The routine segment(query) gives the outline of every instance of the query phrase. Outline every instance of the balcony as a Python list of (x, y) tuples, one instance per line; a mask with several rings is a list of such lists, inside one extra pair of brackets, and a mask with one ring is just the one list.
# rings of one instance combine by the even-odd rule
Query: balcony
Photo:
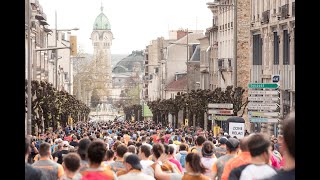
[(281, 18), (279, 19), (283, 20), (286, 19), (290, 16), (289, 13), (289, 4), (284, 4), (286, 5), (281, 6)]

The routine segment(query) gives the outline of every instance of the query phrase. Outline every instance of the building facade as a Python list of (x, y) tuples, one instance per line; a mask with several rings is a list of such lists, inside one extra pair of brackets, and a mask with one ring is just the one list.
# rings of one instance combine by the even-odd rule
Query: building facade
[[(250, 71), (250, 82), (255, 83), (272, 83), (272, 75), (280, 75), (280, 112), (280, 117), (282, 118), (295, 108), (295, 40), (294, 42), (295, 35), (295, 0), (266, 0), (268, 1), (251, 0), (251, 14), (250, 21), (251, 19), (250, 36), (250, 62), (251, 66)], [(268, 126), (272, 133), (275, 128)]]

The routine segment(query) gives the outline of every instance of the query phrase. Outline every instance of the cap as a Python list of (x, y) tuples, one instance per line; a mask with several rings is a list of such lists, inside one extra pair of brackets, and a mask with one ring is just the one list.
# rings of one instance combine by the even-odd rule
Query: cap
[(69, 145), (68, 141), (63, 141), (62, 144), (63, 147), (69, 147)]
[(131, 154), (125, 158), (125, 162), (131, 165), (133, 169), (137, 169), (140, 170), (142, 169), (142, 165), (140, 164), (140, 160), (138, 156), (135, 154)]
[(224, 136), (228, 136), (228, 133), (226, 132), (225, 131)]
[(240, 143), (238, 139), (234, 138), (229, 138), (226, 143), (226, 146), (232, 149), (234, 149), (238, 147)]
[(225, 137), (221, 137), (219, 140), (219, 143), (222, 144), (227, 144), (225, 143), (229, 140)]

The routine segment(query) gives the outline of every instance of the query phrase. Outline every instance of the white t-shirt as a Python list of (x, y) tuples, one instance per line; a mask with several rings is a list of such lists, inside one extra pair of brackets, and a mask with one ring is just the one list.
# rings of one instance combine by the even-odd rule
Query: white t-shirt
[(215, 157), (213, 158), (201, 157), (201, 161), (203, 165), (207, 168), (206, 173), (205, 171), (204, 175), (210, 178), (214, 177), (213, 176), (213, 172), (212, 169), (213, 165), (217, 160), (217, 158)]
[(272, 167), (266, 164), (262, 165), (249, 164), (244, 170), (243, 168), (243, 170), (240, 177), (240, 180), (255, 180), (266, 179), (271, 177), (277, 173)]
[(147, 174), (146, 170), (148, 166), (151, 166), (154, 162), (150, 160), (141, 160), (140, 163), (142, 166), (142, 172), (146, 174)]

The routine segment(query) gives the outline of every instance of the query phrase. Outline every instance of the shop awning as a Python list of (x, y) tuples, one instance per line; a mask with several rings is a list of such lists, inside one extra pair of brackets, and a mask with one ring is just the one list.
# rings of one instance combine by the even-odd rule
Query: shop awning
[(147, 104), (144, 104), (143, 109), (143, 117), (152, 117), (153, 115), (150, 109)]

